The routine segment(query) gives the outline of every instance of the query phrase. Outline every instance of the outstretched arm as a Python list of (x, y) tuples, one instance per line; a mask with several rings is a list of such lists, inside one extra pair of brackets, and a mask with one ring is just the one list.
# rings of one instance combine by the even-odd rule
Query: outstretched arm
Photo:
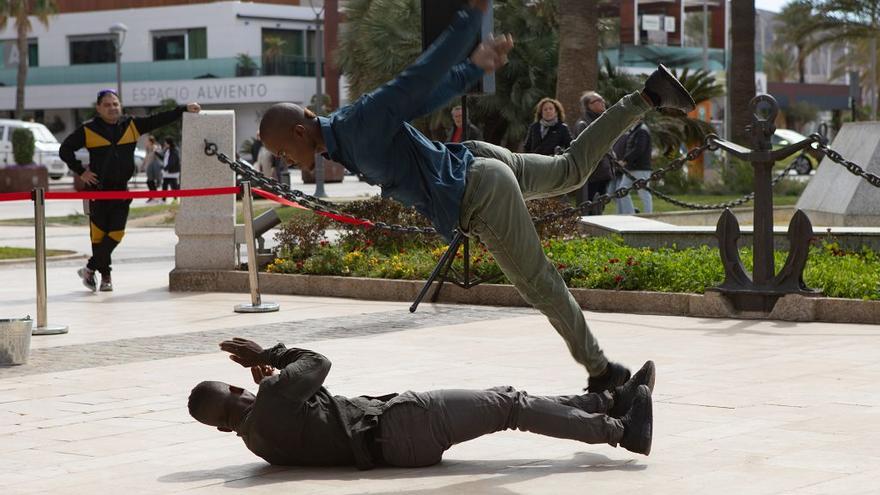
[(196, 113), (200, 111), (200, 107), (198, 103), (190, 103), (176, 107), (175, 109), (142, 117), (137, 117), (133, 118), (134, 123), (137, 130), (140, 134), (143, 134), (169, 124), (179, 119), (184, 112), (192, 112)]
[[(246, 339), (236, 338), (220, 343), (221, 349), (231, 354), (229, 358), (245, 367), (268, 366), (281, 370), (279, 374), (261, 379), (269, 387), (275, 388), (289, 400), (298, 402), (307, 400), (320, 389), (331, 367), (330, 361), (324, 356), (316, 352), (304, 349), (292, 348), (288, 349), (282, 343), (264, 350), (256, 343)], [(255, 381), (257, 374), (253, 370)]]
[(509, 35), (505, 35), (499, 38), (490, 38), (479, 45), (471, 54), (468, 60), (453, 67), (446, 75), (443, 80), (429, 97), (423, 107), (415, 111), (411, 119), (431, 113), (444, 106), (453, 98), (464, 93), (470, 88), (486, 73), (490, 73), (499, 69), (507, 63), (507, 55), (513, 47), (513, 38)]
[(450, 82), (447, 78), (453, 66), (465, 60), (474, 44), (481, 27), (482, 12), (475, 8), (469, 7), (459, 11), (450, 25), (418, 59), (393, 80), (366, 96), (364, 109), (371, 115), (385, 114), (399, 122), (409, 121), (428, 108), (438, 86)]

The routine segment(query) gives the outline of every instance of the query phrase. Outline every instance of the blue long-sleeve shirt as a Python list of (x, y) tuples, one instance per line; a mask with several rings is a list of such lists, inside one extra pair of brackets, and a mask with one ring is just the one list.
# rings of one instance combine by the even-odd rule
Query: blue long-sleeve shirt
[(319, 117), (328, 156), (354, 173), (363, 175), (368, 183), (381, 186), (383, 197), (390, 197), (416, 209), (430, 219), (437, 231), (449, 240), (458, 224), (467, 170), (474, 158), (468, 149), (459, 144), (433, 142), (407, 122), (413, 119), (434, 111), (471, 87), (483, 75), (483, 71), (466, 59), (475, 43), (481, 27), (482, 13), (475, 9), (462, 9), (445, 31), (416, 61), (393, 80), (325, 118)]

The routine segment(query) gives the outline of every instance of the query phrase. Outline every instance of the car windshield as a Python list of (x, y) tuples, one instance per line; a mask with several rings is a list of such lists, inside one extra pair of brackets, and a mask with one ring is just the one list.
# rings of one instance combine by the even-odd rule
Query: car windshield
[(30, 130), (33, 134), (36, 141), (46, 143), (56, 143), (58, 142), (54, 135), (44, 126), (27, 126), (26, 128)]

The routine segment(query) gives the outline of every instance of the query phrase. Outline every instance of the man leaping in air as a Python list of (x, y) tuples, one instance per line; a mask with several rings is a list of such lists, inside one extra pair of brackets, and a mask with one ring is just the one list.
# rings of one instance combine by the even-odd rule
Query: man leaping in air
[(610, 391), (628, 381), (631, 372), (622, 365), (608, 361), (554, 264), (547, 259), (525, 203), (527, 200), (561, 195), (581, 188), (616, 139), (653, 108), (671, 108), (689, 112), (695, 103), (675, 77), (662, 65), (647, 80), (643, 89), (622, 98), (575, 139), (565, 153), (554, 156), (514, 153), (502, 147), (474, 140), (459, 144), (432, 142), (407, 122), (445, 106), (454, 97), (466, 91), (486, 73), (496, 71), (505, 65), (514, 40), (508, 35), (485, 41), (472, 51), (480, 31), (482, 15), (487, 11), (488, 0), (470, 0), (440, 37), (416, 61), (393, 80), (326, 117), (317, 117), (311, 111), (290, 103), (277, 104), (266, 112), (259, 128), (265, 147), (277, 156), (308, 171), (314, 167), (315, 153), (323, 153), (371, 183), (382, 186), (382, 194), (415, 208), (430, 219), (438, 232), (450, 241), (455, 228), (484, 244), (525, 300), (544, 314), (566, 342), (573, 358), (587, 369), (589, 392)]

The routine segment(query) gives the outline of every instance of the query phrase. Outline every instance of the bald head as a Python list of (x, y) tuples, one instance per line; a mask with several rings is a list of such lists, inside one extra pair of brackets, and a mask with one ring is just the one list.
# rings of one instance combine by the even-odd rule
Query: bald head
[(280, 103), (274, 105), (267, 110), (263, 116), (260, 124), (259, 133), (262, 141), (269, 151), (290, 163), (301, 167), (305, 170), (310, 170), (314, 165), (314, 155), (323, 148), (323, 140), (316, 116), (311, 110), (292, 103)]

